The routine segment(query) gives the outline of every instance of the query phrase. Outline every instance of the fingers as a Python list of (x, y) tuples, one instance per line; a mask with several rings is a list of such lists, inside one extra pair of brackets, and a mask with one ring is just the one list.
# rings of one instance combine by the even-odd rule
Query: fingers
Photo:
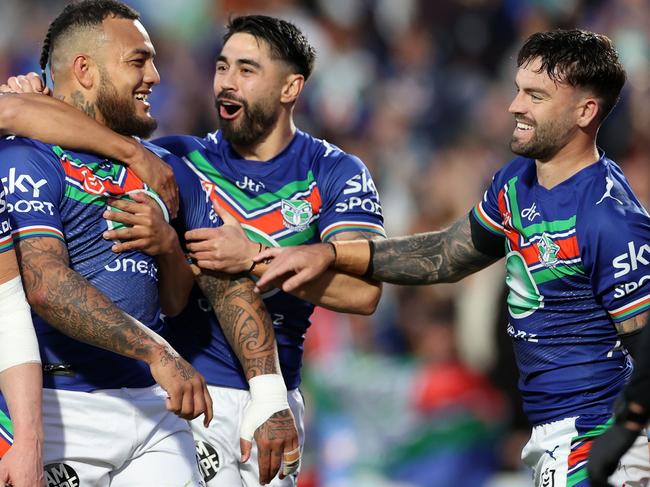
[(264, 443), (260, 441), (257, 441), (257, 453), (259, 476), (259, 481), (261, 485), (267, 484), (271, 480), (275, 474), (271, 475), (272, 449), (268, 446), (264, 445)]
[(259, 289), (262, 289), (273, 283), (277, 279), (283, 276), (292, 270), (290, 268), (286, 269), (279, 265), (275, 265), (268, 268), (256, 283), (256, 287)]
[(42, 76), (34, 72), (29, 72), (25, 77), (29, 83), (31, 88), (33, 92), (38, 93), (45, 93), (46, 88), (43, 84)]
[(283, 453), (282, 460), (282, 470), (279, 476), (282, 479), (292, 474), (297, 472), (300, 466), (301, 458), (301, 450), (299, 445), (297, 436), (296, 436)]
[(267, 248), (253, 257), (253, 260), (258, 263), (268, 259), (273, 259), (282, 253), (284, 249), (279, 247), (267, 247)]
[(166, 399), (166, 409), (171, 412), (178, 415), (180, 413), (182, 405), (181, 398), (179, 393), (175, 391), (167, 390), (168, 396)]
[(210, 394), (206, 384), (203, 384), (202, 392), (204, 396), (205, 404), (204, 422), (203, 423), (206, 428), (208, 427), (213, 418), (213, 402)]
[(241, 455), (240, 462), (242, 463), (246, 463), (249, 459), (251, 455), (252, 447), (252, 442), (244, 439), (240, 437), (240, 445)]
[(7, 84), (14, 93), (41, 93), (43, 90), (43, 85), (39, 75), (33, 72), (32, 72), (27, 75), (23, 75), (13, 76), (8, 79)]
[[(185, 232), (185, 238), (187, 242), (196, 241), (203, 241), (208, 240), (214, 238), (219, 235), (218, 229), (214, 228), (200, 228)], [(191, 251), (190, 245), (196, 245), (188, 243), (188, 247)], [(205, 248), (199, 248), (199, 250), (205, 250)]]
[(120, 199), (108, 199), (108, 206), (124, 211), (123, 212), (135, 215), (140, 214), (149, 214), (151, 210), (149, 209), (157, 208), (157, 204), (154, 202), (147, 196), (139, 192), (137, 193), (133, 193), (128, 196), (134, 200), (134, 201), (129, 200), (124, 198)]
[(231, 214), (222, 207), (215, 199), (211, 199), (211, 201), (213, 208), (217, 214), (223, 221), (225, 225), (231, 225), (240, 226), (239, 221)]

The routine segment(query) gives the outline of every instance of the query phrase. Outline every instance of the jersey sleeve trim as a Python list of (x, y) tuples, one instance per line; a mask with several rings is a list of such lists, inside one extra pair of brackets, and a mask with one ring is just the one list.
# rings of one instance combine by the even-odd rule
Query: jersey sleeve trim
[(13, 240), (11, 235), (7, 235), (7, 236), (0, 238), (0, 253), (10, 250), (13, 248)]
[(624, 321), (650, 308), (650, 294), (649, 294), (619, 308), (613, 310), (609, 312), (614, 322), (619, 322)]
[(41, 237), (53, 237), (65, 241), (63, 234), (60, 230), (54, 227), (45, 226), (41, 225), (35, 226), (29, 226), (23, 227), (18, 229), (13, 232), (13, 237), (17, 240), (23, 240), (28, 238)]
[(506, 235), (503, 229), (503, 226), (488, 216), (488, 215), (483, 208), (483, 202), (479, 202), (479, 204), (472, 209), (472, 211), (478, 223), (487, 230), (496, 235), (502, 236)]
[(321, 233), (321, 241), (324, 242), (326, 241), (336, 234), (344, 232), (351, 232), (358, 231), (375, 233), (386, 238), (386, 234), (383, 226), (376, 224), (365, 222), (340, 221), (327, 226)]

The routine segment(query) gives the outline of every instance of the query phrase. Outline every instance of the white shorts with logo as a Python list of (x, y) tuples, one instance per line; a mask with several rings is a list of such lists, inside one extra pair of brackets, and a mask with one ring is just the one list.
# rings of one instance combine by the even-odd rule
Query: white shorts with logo
[[(207, 386), (213, 401), (214, 418), (209, 427), (205, 428), (200, 417), (191, 422), (192, 431), (194, 435), (199, 462), (207, 487), (225, 486), (230, 487), (259, 487), (259, 475), (257, 459), (257, 448), (254, 441), (251, 457), (245, 464), (240, 463), (240, 426), (245, 409), (250, 401), (250, 391), (214, 386)], [(301, 450), (304, 444), (304, 402), (299, 390), (288, 391), (288, 401), (296, 423)], [(297, 473), (280, 480), (277, 475), (268, 485), (272, 487), (295, 487), (297, 483)]]
[(199, 487), (204, 485), (198, 467), (189, 423), (166, 410), (165, 405), (166, 394), (158, 385), (146, 388), (99, 390), (91, 393), (49, 389), (43, 389), (43, 417), (45, 438), (43, 456), (45, 468), (45, 485), (50, 487)]
[[(597, 436), (580, 435), (575, 427), (576, 417), (574, 417), (534, 427), (530, 439), (522, 451), (522, 460), (533, 469), (534, 486), (539, 487), (588, 487), (587, 470), (587, 461), (592, 442)], [(616, 487), (639, 485), (646, 485), (650, 477), (650, 458), (647, 438), (644, 432), (630, 449), (622, 458), (617, 469), (609, 479), (610, 484)]]

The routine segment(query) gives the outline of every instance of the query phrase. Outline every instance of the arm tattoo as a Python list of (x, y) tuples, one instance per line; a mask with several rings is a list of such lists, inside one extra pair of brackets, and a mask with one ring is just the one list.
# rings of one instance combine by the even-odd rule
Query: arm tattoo
[(225, 335), (243, 367), (247, 380), (258, 375), (279, 373), (278, 359), (277, 355), (274, 330), (270, 317), (259, 294), (255, 293), (253, 281), (247, 277), (229, 277), (203, 271), (196, 278), (199, 286), (204, 294), (211, 304)]
[(378, 280), (399, 284), (430, 284), (438, 282), (454, 282), (489, 265), (499, 259), (482, 254), (473, 247), (469, 220), (465, 217), (445, 230), (375, 241), (375, 251), (373, 261), (374, 271), (371, 277)]
[(616, 329), (618, 334), (622, 335), (631, 333), (635, 332), (644, 328), (648, 322), (650, 317), (650, 312), (645, 312), (647, 313), (642, 313), (622, 322), (615, 324)]
[(145, 360), (149, 358), (159, 344), (159, 336), (123, 312), (111, 301), (79, 274), (68, 267), (69, 263), (67, 250), (64, 243), (54, 238), (44, 237), (27, 239), (17, 242), (16, 247), (27, 297), (34, 311), (58, 330), (73, 338), (132, 358)]
[(80, 91), (76, 90), (71, 93), (72, 102), (73, 106), (74, 106), (85, 113), (90, 117), (96, 119), (95, 104), (85, 100), (84, 95)]

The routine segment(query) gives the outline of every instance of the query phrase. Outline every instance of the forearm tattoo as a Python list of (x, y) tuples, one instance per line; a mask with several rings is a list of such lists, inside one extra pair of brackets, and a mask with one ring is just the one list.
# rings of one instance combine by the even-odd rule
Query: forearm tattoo
[(120, 310), (117, 306), (79, 274), (68, 267), (69, 263), (67, 250), (62, 242), (53, 238), (34, 238), (18, 241), (16, 247), (26, 293), (34, 310), (51, 325), (72, 338), (133, 358), (146, 360), (158, 344), (155, 334)]
[(483, 254), (474, 248), (471, 238), (471, 230), (469, 220), (464, 218), (445, 230), (383, 240), (375, 240), (372, 278), (382, 281), (398, 284), (430, 284), (440, 282), (454, 282), (493, 263), (498, 259)]
[(210, 302), (226, 337), (238, 358), (244, 370), (247, 380), (258, 375), (279, 373), (279, 370), (274, 331), (271, 319), (259, 294), (254, 292), (255, 285), (249, 277), (226, 277), (204, 271), (196, 277), (200, 288), (205, 296)]

